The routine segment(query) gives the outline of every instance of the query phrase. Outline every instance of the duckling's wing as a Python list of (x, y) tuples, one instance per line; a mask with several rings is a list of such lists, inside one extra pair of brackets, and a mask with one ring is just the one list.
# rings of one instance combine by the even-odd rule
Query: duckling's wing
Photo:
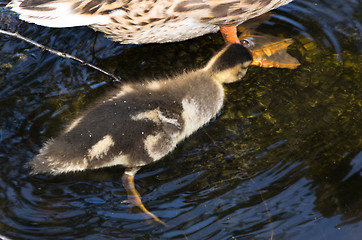
[(161, 107), (157, 113), (160, 122), (163, 130), (168, 136), (173, 137), (177, 135), (182, 132), (184, 122), (180, 113), (175, 111), (173, 111), (166, 109), (162, 109)]

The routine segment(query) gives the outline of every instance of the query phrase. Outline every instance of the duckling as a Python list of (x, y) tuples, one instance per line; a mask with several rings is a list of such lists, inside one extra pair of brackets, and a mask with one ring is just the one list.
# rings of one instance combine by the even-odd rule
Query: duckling
[(204, 68), (179, 75), (169, 79), (156, 80), (140, 83), (125, 84), (121, 89), (112, 90), (99, 103), (87, 110), (72, 121), (62, 134), (54, 139), (49, 141), (40, 149), (40, 153), (33, 158), (29, 163), (32, 170), (30, 174), (58, 174), (121, 165), (126, 167), (122, 180), (128, 196), (128, 202), (140, 208), (147, 217), (163, 224), (162, 220), (147, 210), (143, 204), (134, 184), (134, 176), (141, 167), (159, 160), (175, 149), (176, 145), (195, 132), (216, 116), (223, 106), (224, 94), (223, 83), (229, 83), (237, 81), (245, 75), (248, 67), (252, 60), (250, 52), (240, 44), (232, 44), (226, 46), (210, 60)]
[(291, 0), (209, 0), (12, 0), (8, 5), (14, 11), (20, 14), (20, 19), (43, 26), (54, 27), (89, 26), (95, 30), (104, 32), (110, 39), (127, 44), (152, 43), (175, 42), (197, 37), (206, 34), (216, 32), (220, 29), (226, 43), (240, 43), (237, 37), (236, 26), (247, 20), (289, 3)]

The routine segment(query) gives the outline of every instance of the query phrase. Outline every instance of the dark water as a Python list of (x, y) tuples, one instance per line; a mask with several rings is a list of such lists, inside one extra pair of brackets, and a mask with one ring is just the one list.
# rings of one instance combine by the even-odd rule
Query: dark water
[[(360, 0), (297, 0), (291, 4), (275, 11), (273, 17), (259, 28), (260, 32), (296, 39), (289, 52), (303, 64), (296, 70), (249, 68), (248, 74), (242, 82), (227, 86), (227, 101), (219, 117), (180, 145), (174, 152), (158, 163), (143, 168), (136, 176), (136, 185), (147, 208), (167, 223), (168, 227), (156, 227), (146, 224), (141, 215), (130, 211), (128, 206), (120, 203), (127, 198), (121, 182), (122, 168), (118, 167), (56, 177), (42, 176), (30, 176), (25, 164), (32, 158), (47, 139), (56, 135), (74, 115), (111, 87), (108, 77), (77, 63), (60, 58), (14, 38), (0, 36), (0, 235), (10, 239), (271, 239), (331, 239), (362, 239), (362, 79), (361, 4)], [(180, 43), (133, 46), (114, 43), (88, 28), (50, 29), (19, 21), (16, 15), (4, 8), (8, 0), (0, 0), (0, 27), (23, 35), (48, 46), (70, 53), (117, 74), (125, 81), (135, 81), (179, 72), (186, 68), (202, 66), (223, 43), (218, 33)]]

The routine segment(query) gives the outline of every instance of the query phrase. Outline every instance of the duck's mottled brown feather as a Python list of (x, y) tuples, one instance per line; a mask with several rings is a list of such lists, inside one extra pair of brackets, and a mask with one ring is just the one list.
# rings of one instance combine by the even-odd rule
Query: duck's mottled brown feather
[(128, 43), (170, 42), (175, 41), (179, 41), (218, 31), (220, 25), (226, 26), (237, 25), (251, 18), (255, 17), (292, 1), (292, 0), (183, 0), (13, 0), (8, 6), (12, 7), (14, 11), (19, 13), (21, 19), (41, 25), (53, 27), (66, 27), (88, 25), (97, 30), (104, 32), (113, 40)]

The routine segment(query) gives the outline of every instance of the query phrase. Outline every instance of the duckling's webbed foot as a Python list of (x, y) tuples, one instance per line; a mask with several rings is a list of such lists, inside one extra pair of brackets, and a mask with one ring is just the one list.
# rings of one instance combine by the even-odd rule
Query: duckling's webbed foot
[(167, 225), (155, 215), (147, 210), (143, 204), (140, 195), (136, 189), (135, 187), (134, 180), (134, 176), (140, 168), (139, 167), (135, 167), (133, 168), (127, 168), (124, 173), (122, 177), (122, 182), (127, 192), (128, 199), (122, 202), (131, 204), (139, 208), (145, 216), (146, 219), (151, 219), (165, 226)]

